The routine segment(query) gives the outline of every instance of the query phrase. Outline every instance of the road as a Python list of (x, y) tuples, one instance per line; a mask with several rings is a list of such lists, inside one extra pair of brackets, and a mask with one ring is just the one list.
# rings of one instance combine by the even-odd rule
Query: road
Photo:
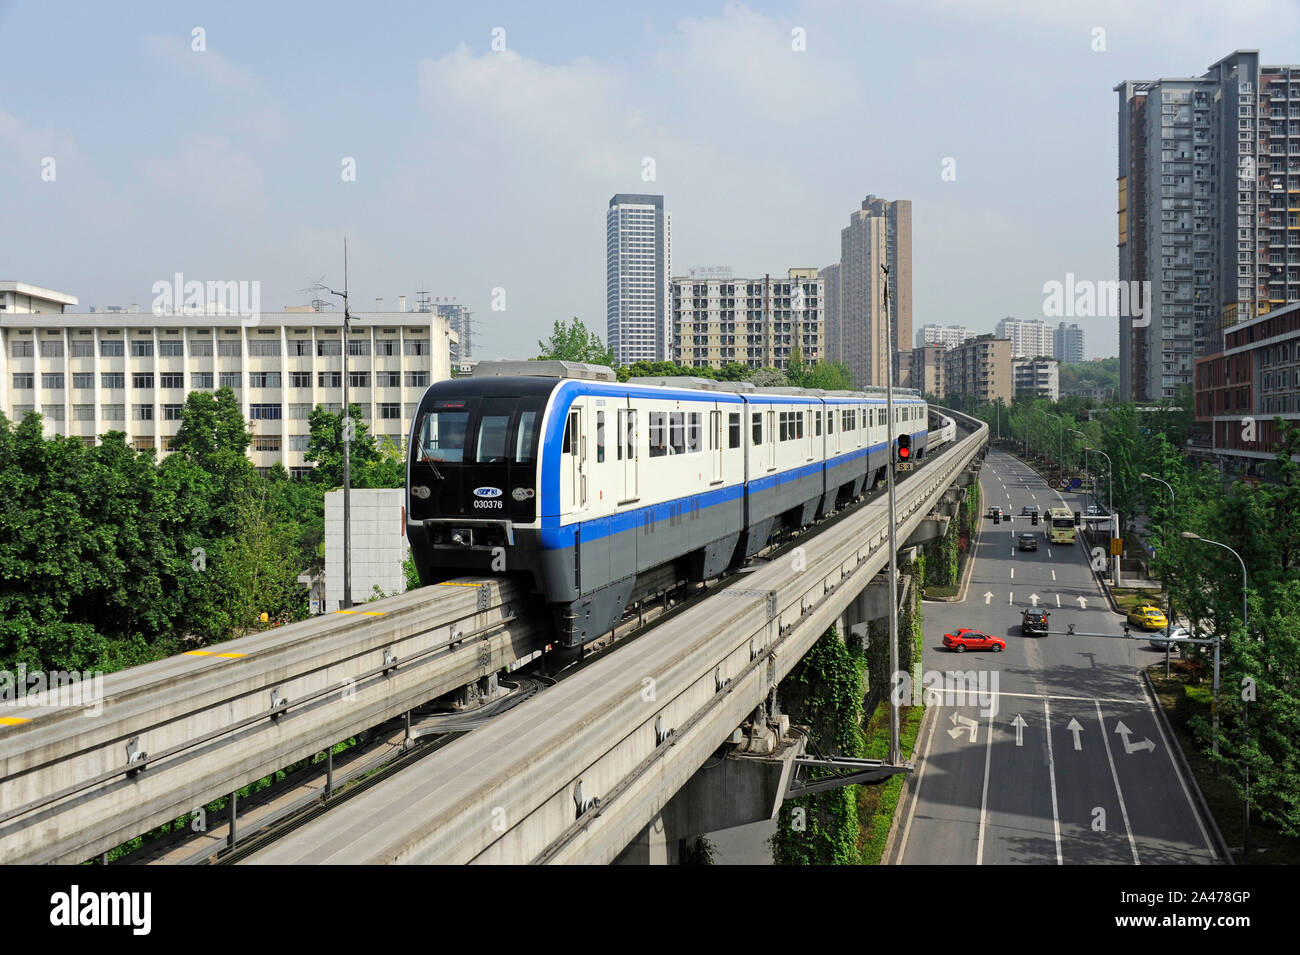
[[(1205, 864), (1220, 861), (1190, 793), (1139, 676), (1140, 669), (1163, 656), (1142, 640), (1123, 637), (1123, 617), (1111, 611), (1091, 572), (1081, 544), (1050, 547), (1045, 520), (1035, 527), (1020, 512), (1023, 505), (1037, 504), (1041, 512), (1064, 503), (1073, 510), (1087, 510), (1082, 496), (1061, 496), (1025, 465), (1004, 452), (990, 451), (981, 473), (982, 515), (971, 581), (963, 602), (925, 602), (922, 686), (942, 686), (948, 691), (923, 726), (912, 799), (903, 807), (897, 857), (903, 864)], [(959, 655), (942, 647), (943, 633), (970, 626), (1005, 638), (1005, 652), (971, 651)], [(1049, 610), (1050, 635), (1027, 638), (1020, 633), (1020, 613), (1033, 605)], [(1040, 536), (1037, 552), (1015, 550), (1015, 537), (1029, 531)], [(1000, 504), (1014, 519), (995, 526), (986, 515), (992, 504)], [(1074, 623), (1076, 636), (1064, 633)]]

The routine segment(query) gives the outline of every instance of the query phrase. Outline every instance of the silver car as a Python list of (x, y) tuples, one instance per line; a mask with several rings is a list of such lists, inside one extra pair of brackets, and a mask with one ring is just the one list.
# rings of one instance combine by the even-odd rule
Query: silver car
[(1153, 635), (1149, 640), (1149, 646), (1155, 649), (1164, 651), (1167, 642), (1173, 650), (1178, 650), (1181, 641), (1185, 641), (1193, 637), (1192, 632), (1183, 627), (1177, 627), (1170, 630), (1168, 641), (1163, 635), (1163, 631), (1159, 632), (1159, 636)]

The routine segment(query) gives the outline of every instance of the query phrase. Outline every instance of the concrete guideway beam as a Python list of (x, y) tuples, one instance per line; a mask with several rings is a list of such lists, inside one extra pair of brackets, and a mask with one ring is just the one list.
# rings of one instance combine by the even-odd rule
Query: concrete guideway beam
[[(357, 613), (330, 615), (216, 646), (226, 657), (182, 655), (106, 677), (102, 714), (87, 718), (80, 708), (45, 712), (28, 724), (9, 727), (0, 739), (0, 862), (77, 863), (440, 695), (499, 671), (537, 649), (546, 632), (540, 622), (508, 618), (522, 597), (509, 582), (483, 578), (475, 586), (439, 586), (360, 606)], [(127, 742), (149, 758), (129, 764)], [(273, 699), (287, 701), (287, 707), (274, 709)]]

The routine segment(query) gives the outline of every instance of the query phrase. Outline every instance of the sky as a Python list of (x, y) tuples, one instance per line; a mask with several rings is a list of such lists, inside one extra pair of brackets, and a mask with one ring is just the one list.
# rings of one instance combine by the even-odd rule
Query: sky
[[(531, 357), (556, 321), (576, 316), (605, 337), (605, 210), (615, 192), (660, 193), (673, 215), (673, 271), (724, 264), (745, 277), (837, 262), (840, 231), (867, 194), (913, 201), (913, 324), (962, 324), (988, 332), (1001, 317), (1044, 318), (1045, 283), (1116, 278), (1117, 82), (1199, 74), (1234, 49), (1259, 49), (1264, 64), (1300, 63), (1300, 6), (1290, 0), (932, 0), (785, 3), (342, 3), (65, 3), (0, 0), (0, 276), (76, 295), (79, 309), (136, 303), (148, 311), (158, 280), (258, 281), (264, 313), (308, 302), (311, 282), (343, 287), (343, 237), (348, 241), (351, 300), (357, 311), (425, 290), (475, 309), (477, 358)], [(1116, 320), (1081, 317), (1088, 358), (1118, 354)]]

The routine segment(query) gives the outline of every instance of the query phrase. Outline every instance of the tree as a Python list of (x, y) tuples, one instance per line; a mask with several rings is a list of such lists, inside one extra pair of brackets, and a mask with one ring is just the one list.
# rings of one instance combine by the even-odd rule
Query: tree
[(798, 387), (807, 387), (806, 378), (809, 369), (804, 360), (801, 348), (796, 340), (791, 350), (787, 364), (786, 375), (791, 385)]
[[(309, 415), (309, 440), (304, 459), (317, 465), (311, 479), (327, 487), (341, 487), (343, 483), (343, 426), (344, 418), (342, 413), (329, 412), (322, 406), (317, 406)], [(380, 454), (374, 439), (363, 422), (360, 407), (352, 403), (348, 408), (352, 422), (353, 435), (349, 452), (349, 463), (354, 475), (361, 475), (372, 465), (379, 460)], [(360, 486), (354, 477), (354, 486)]]
[(758, 388), (782, 387), (790, 385), (786, 375), (778, 369), (769, 367), (756, 370), (749, 379)]
[(852, 386), (851, 376), (846, 366), (839, 363), (818, 362), (810, 367), (805, 374), (802, 387), (811, 389), (832, 390), (851, 390)]
[(605, 346), (598, 335), (587, 330), (583, 322), (576, 315), (568, 325), (559, 320), (555, 321), (553, 331), (548, 341), (538, 341), (539, 354), (536, 360), (561, 360), (586, 363), (616, 368), (617, 362), (612, 350)]

